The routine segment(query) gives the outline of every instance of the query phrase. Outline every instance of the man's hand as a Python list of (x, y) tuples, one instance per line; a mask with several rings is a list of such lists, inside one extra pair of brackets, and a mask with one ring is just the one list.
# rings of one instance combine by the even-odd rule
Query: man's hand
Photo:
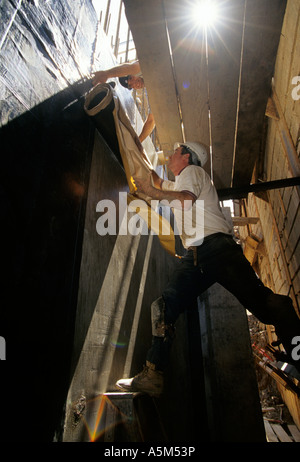
[[(151, 198), (162, 202), (165, 201), (169, 204), (172, 203), (172, 207), (176, 209), (185, 210), (190, 210), (193, 204), (197, 198), (191, 193), (187, 191), (174, 191), (158, 189), (161, 188), (162, 182), (163, 180), (158, 177), (156, 173), (153, 171), (148, 174), (148, 177), (142, 178), (134, 177), (134, 181), (136, 185), (138, 193), (143, 193)], [(151, 180), (151, 176), (152, 176), (155, 186), (152, 186)]]
[(99, 83), (104, 83), (110, 78), (127, 76), (128, 75), (135, 75), (140, 73), (141, 71), (139, 63), (139, 61), (136, 61), (132, 63), (124, 63), (122, 64), (106, 70), (98, 71), (93, 74), (93, 78), (92, 82), (93, 86), (94, 86)]
[(134, 177), (134, 181), (138, 190), (136, 191), (147, 195), (151, 197), (152, 194), (154, 189), (151, 182), (151, 173), (149, 173), (147, 177), (143, 178), (144, 179), (140, 178)]
[(107, 71), (98, 71), (94, 73), (92, 83), (93, 86), (97, 85), (99, 83), (106, 83), (106, 82), (109, 77)]

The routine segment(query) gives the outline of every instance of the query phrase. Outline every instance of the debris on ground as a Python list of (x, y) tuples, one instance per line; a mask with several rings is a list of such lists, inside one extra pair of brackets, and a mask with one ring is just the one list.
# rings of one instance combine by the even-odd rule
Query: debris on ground
[[(273, 423), (287, 424), (292, 424), (294, 423), (289, 411), (283, 400), (279, 391), (275, 380), (263, 369), (256, 363), (256, 373), (261, 406), (263, 414), (263, 418)], [(266, 347), (268, 342), (266, 326), (259, 321), (254, 315), (248, 313), (248, 321), (252, 346), (254, 351), (267, 351)]]

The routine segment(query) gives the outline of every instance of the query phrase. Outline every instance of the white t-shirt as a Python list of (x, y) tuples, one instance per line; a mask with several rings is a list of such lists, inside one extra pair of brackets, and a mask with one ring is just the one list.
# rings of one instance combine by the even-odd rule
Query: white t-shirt
[(164, 180), (162, 184), (162, 190), (179, 191), (183, 191), (191, 193), (196, 199), (190, 210), (181, 210), (174, 207), (173, 210), (177, 227), (176, 233), (180, 235), (184, 247), (197, 246), (202, 244), (203, 238), (212, 234), (220, 232), (227, 234), (232, 235), (232, 228), (225, 218), (221, 210), (217, 193), (208, 174), (200, 167), (193, 165), (189, 165), (181, 171), (179, 175), (175, 177), (175, 181)]

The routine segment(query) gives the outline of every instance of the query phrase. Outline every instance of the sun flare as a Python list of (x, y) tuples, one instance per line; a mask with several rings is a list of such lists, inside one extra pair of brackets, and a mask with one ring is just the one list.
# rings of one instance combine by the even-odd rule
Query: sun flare
[(196, 24), (203, 27), (208, 27), (213, 25), (216, 21), (218, 16), (218, 12), (217, 7), (214, 1), (210, 0), (200, 0), (193, 6), (192, 13), (193, 17)]

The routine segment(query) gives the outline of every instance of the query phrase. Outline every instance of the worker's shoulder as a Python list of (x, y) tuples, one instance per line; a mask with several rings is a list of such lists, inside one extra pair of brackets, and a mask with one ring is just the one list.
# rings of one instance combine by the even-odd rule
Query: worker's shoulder
[(208, 176), (208, 175), (202, 167), (194, 165), (187, 165), (182, 172), (183, 175), (189, 176), (193, 175), (201, 177), (205, 177)]
[(202, 167), (194, 165), (188, 165), (181, 173), (179, 176), (180, 178), (180, 184), (199, 184), (202, 189), (205, 185), (209, 186), (211, 184), (211, 180), (209, 175), (208, 174)]

